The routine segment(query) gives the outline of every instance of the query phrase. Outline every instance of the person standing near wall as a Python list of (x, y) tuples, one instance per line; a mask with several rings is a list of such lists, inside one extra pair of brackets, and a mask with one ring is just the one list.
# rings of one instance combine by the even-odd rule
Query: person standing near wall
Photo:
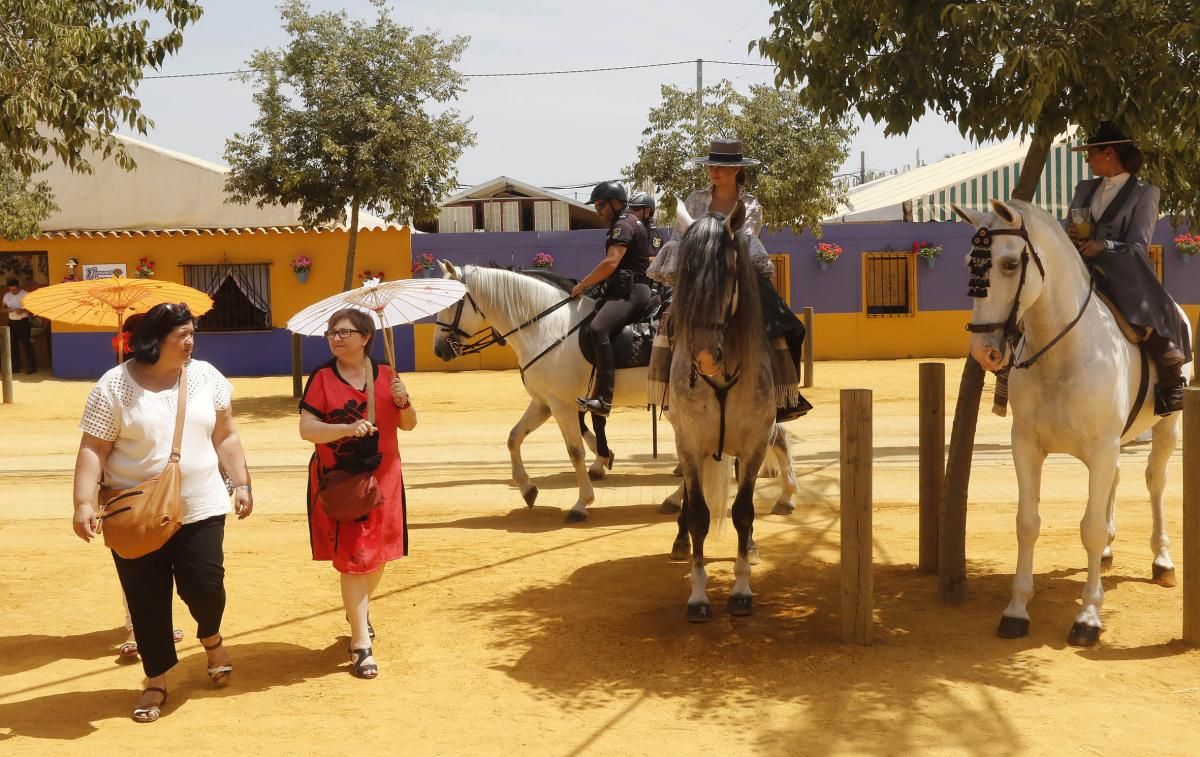
[(20, 373), (22, 364), (21, 353), (24, 349), (27, 361), (26, 374), (33, 374), (37, 372), (37, 363), (32, 341), (32, 322), (30, 312), (23, 307), (24, 299), (28, 293), (14, 277), (7, 280), (7, 289), (0, 306), (0, 311), (7, 313), (12, 339), (12, 349), (11, 360), (13, 373)]

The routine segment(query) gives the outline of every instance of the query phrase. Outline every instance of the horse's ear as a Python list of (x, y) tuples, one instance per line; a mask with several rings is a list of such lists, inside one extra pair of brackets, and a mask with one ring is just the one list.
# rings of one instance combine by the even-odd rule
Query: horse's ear
[(693, 222), (683, 202), (677, 200), (676, 217), (676, 227), (681, 236)]
[(1019, 215), (1016, 210), (1009, 206), (1005, 203), (997, 199), (990, 199), (990, 205), (993, 211), (999, 217), (1012, 226), (1019, 224)]
[(449, 276), (450, 279), (460, 280), (460, 273), (453, 263), (446, 259), (439, 259), (438, 263), (444, 273)]
[(962, 208), (957, 205), (952, 203), (951, 208), (956, 215), (964, 222), (978, 228), (983, 225), (984, 213), (980, 211), (972, 209), (966, 209)]

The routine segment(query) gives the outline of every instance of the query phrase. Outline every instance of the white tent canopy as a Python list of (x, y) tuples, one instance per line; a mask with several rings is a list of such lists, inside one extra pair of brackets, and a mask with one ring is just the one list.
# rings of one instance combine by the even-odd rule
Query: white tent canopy
[[(955, 220), (950, 204), (986, 211), (990, 198), (1008, 200), (1020, 174), (1020, 168), (1029, 146), (1028, 140), (1014, 139), (941, 160), (904, 173), (879, 179), (856, 187), (848, 193), (847, 202), (824, 222), (917, 221), (942, 221)], [(1093, 177), (1082, 153), (1071, 152), (1066, 138), (1059, 138), (1053, 146), (1035, 194), (1034, 203), (1060, 218), (1066, 217), (1071, 194), (1078, 181)]]
[[(119, 134), (117, 138), (137, 164), (136, 170), (128, 171), (90, 151), (84, 153), (94, 170), (92, 174), (74, 173), (56, 161), (34, 179), (48, 181), (59, 209), (42, 222), (41, 229), (46, 232), (72, 230), (144, 230), (214, 228), (292, 227), (301, 225), (298, 207), (230, 203), (224, 187), (228, 168), (194, 157), (159, 147)], [(360, 228), (374, 228), (387, 225), (382, 219), (360, 212)]]

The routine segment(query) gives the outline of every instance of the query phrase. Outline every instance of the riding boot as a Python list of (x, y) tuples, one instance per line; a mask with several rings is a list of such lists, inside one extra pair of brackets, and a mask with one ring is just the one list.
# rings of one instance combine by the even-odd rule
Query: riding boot
[(1146, 343), (1158, 370), (1158, 381), (1155, 394), (1155, 415), (1165, 416), (1183, 409), (1183, 388), (1188, 384), (1181, 372), (1186, 360), (1184, 353), (1169, 340), (1163, 338), (1153, 333)]
[[(796, 376), (799, 377), (804, 337), (804, 331), (802, 326), (797, 330), (789, 330), (783, 335), (793, 364), (796, 368)], [(776, 422), (780, 423), (790, 421), (805, 415), (814, 407), (797, 391), (797, 400), (795, 404), (784, 407), (778, 407), (776, 413)]]
[(602, 343), (595, 344), (594, 357), (596, 372), (595, 389), (592, 398), (578, 398), (577, 402), (582, 410), (601, 416), (608, 416), (611, 409), (615, 378), (615, 359), (611, 341), (606, 341)]

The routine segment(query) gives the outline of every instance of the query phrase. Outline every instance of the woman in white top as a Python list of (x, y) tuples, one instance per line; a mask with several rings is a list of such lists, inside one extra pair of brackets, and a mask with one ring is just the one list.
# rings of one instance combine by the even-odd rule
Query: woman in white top
[(209, 678), (217, 687), (227, 685), (232, 672), (231, 659), (223, 647), (220, 626), (225, 604), (223, 549), (224, 522), (231, 503), (218, 467), (223, 467), (234, 478), (236, 511), (240, 519), (252, 513), (253, 501), (244, 452), (231, 415), (229, 382), (209, 363), (193, 359), (195, 320), (186, 305), (166, 304), (153, 307), (138, 325), (130, 342), (134, 358), (107, 372), (91, 390), (80, 426), (83, 432), (75, 470), (73, 528), (87, 542), (96, 536), (97, 519), (95, 505), (98, 483), (119, 489), (134, 486), (162, 472), (171, 451), (180, 376), (185, 363), (188, 368), (185, 415), (180, 458), (183, 525), (161, 549), (134, 560), (112, 554), (128, 604), (147, 683), (132, 716), (137, 722), (157, 721), (166, 698), (165, 675), (176, 663), (171, 612), (173, 582), (198, 625), (197, 635), (207, 652)]

